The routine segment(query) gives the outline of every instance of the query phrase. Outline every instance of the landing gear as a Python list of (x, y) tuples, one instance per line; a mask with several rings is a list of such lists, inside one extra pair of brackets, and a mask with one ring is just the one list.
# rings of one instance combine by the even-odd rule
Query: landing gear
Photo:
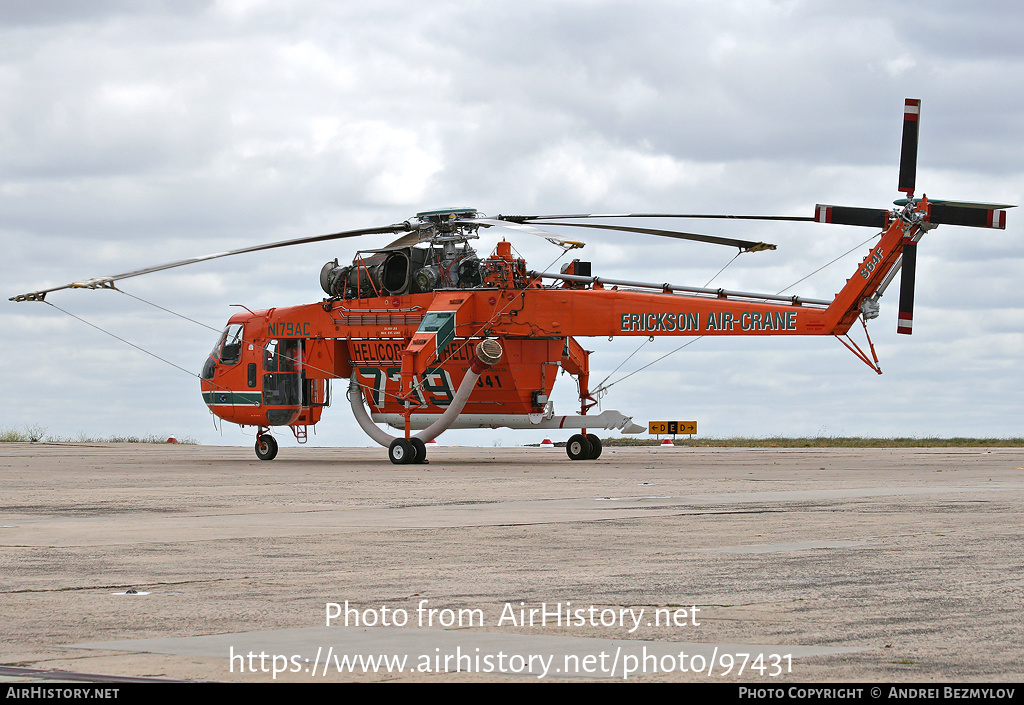
[(409, 439), (401, 438), (397, 438), (390, 443), (389, 450), (389, 458), (393, 464), (421, 464), (426, 462), (426, 450), (424, 442), (418, 438), (413, 437)]
[(278, 452), (278, 444), (275, 438), (268, 433), (264, 433), (257, 436), (255, 447), (255, 453), (260, 460), (266, 461), (273, 460), (276, 456)]
[(566, 450), (568, 457), (572, 460), (583, 460), (589, 458), (591, 451), (591, 444), (586, 436), (579, 434), (574, 434), (568, 441), (566, 445)]
[(425, 443), (418, 438), (414, 437), (409, 440), (416, 454), (415, 459), (411, 462), (418, 464), (426, 463), (426, 450)]
[(397, 438), (391, 442), (389, 449), (389, 458), (393, 464), (407, 464), (411, 462), (415, 456), (415, 452), (409, 440), (402, 438)]
[(599, 438), (593, 434), (581, 435), (583, 434), (576, 434), (571, 437), (566, 445), (566, 450), (568, 457), (572, 460), (595, 460), (601, 455), (602, 449), (602, 444)]

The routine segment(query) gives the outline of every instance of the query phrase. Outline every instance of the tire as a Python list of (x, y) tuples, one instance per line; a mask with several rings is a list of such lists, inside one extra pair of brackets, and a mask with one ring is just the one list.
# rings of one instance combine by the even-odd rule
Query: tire
[(580, 434), (575, 434), (567, 441), (566, 450), (568, 457), (572, 460), (583, 460), (589, 458), (591, 451), (591, 445), (589, 440), (584, 436)]
[(272, 435), (264, 433), (258, 436), (255, 445), (255, 452), (257, 457), (263, 461), (268, 461), (272, 460), (276, 457), (279, 448), (276, 440)]
[(399, 465), (402, 464), (409, 464), (415, 461), (416, 453), (414, 446), (406, 438), (397, 438), (389, 445), (389, 458), (393, 464)]
[(415, 452), (415, 457), (412, 462), (416, 464), (423, 464), (427, 462), (426, 457), (426, 449), (425, 444), (421, 439), (413, 437), (409, 441)]
[(599, 458), (602, 452), (603, 445), (599, 437), (594, 434), (587, 434), (586, 439), (590, 442), (591, 448), (590, 454), (588, 455), (588, 459), (595, 460)]

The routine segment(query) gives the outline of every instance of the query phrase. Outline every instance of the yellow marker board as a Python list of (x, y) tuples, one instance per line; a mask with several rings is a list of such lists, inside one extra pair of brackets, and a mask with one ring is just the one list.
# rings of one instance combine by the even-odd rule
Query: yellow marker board
[(697, 421), (651, 421), (649, 424), (649, 434), (656, 435), (676, 435), (680, 434), (687, 435), (695, 435), (697, 432)]

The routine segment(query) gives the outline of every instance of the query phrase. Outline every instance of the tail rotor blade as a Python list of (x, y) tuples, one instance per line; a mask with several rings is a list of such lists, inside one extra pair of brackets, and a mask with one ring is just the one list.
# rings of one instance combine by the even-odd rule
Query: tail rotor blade
[(902, 248), (902, 268), (897, 333), (910, 335), (912, 333), (916, 263), (917, 243), (904, 238)]
[(913, 195), (916, 185), (916, 171), (918, 151), (919, 125), (919, 119), (921, 103), (921, 99), (905, 99), (905, 108), (901, 152), (898, 190), (909, 195)]
[(1005, 210), (955, 205), (943, 205), (934, 203), (930, 205), (928, 219), (932, 223), (988, 228), (1005, 229), (1006, 223), (1006, 214)]
[(817, 204), (815, 208), (814, 220), (817, 222), (878, 228), (885, 229), (889, 224), (891, 216), (889, 211), (885, 209), (880, 209), (838, 206)]

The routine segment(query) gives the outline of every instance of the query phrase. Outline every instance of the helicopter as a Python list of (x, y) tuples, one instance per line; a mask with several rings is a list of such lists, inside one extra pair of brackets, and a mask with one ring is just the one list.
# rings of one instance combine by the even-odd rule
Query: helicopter
[[(317, 302), (231, 315), (199, 373), (202, 400), (217, 418), (255, 429), (255, 453), (260, 460), (274, 460), (279, 448), (271, 428), (287, 427), (301, 444), (332, 402), (331, 381), (347, 379), (347, 400), (358, 425), (374, 441), (386, 448), (393, 464), (427, 463), (427, 444), (450, 428), (518, 428), (572, 431), (565, 450), (571, 460), (596, 460), (603, 450), (595, 429), (643, 432), (631, 417), (612, 409), (593, 415), (600, 391), (590, 389), (590, 355), (577, 338), (604, 336), (835, 336), (861, 360), (881, 374), (869, 335), (867, 353), (847, 336), (852, 325), (879, 317), (879, 299), (901, 271), (897, 333), (912, 334), (917, 244), (925, 233), (941, 224), (1006, 229), (1006, 205), (915, 198), (920, 99), (905, 100), (898, 189), (905, 197), (882, 209), (818, 204), (811, 216), (634, 213), (488, 216), (473, 208), (430, 209), (399, 223), (240, 248), (14, 296), (11, 301), (44, 301), (48, 293), (68, 288), (111, 289), (122, 279), (242, 253), (369, 235), (400, 235), (382, 248), (357, 251), (349, 265), (333, 259), (322, 266), (318, 281), (326, 297)], [(878, 230), (878, 238), (833, 300), (594, 277), (590, 262), (575, 258), (556, 272), (532, 271), (507, 240), (502, 240), (484, 257), (472, 245), (483, 229), (502, 228), (543, 237), (568, 252), (585, 243), (551, 233), (546, 227), (585, 228), (677, 238), (758, 252), (777, 248), (769, 243), (615, 223), (619, 220), (724, 219), (805, 221), (860, 226)], [(556, 416), (550, 396), (559, 371), (574, 377), (578, 388), (579, 413)], [(382, 423), (398, 431), (394, 435), (378, 426)]]

